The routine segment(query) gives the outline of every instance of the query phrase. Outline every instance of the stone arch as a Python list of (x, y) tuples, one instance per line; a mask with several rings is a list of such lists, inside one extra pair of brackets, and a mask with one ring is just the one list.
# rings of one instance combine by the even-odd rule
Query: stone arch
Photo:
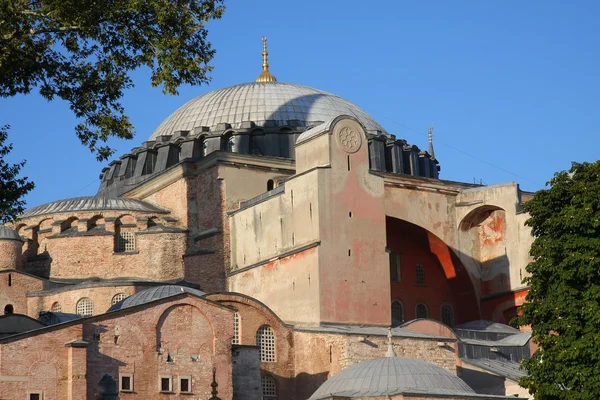
[(479, 278), (481, 296), (489, 295), (510, 290), (510, 264), (507, 256), (506, 225), (506, 211), (501, 207), (490, 205), (484, 205), (471, 210), (459, 223), (458, 236), (463, 262)]
[(87, 229), (90, 230), (95, 228), (102, 227), (105, 225), (105, 221), (103, 215), (99, 214), (95, 215), (88, 220), (87, 225)]
[[(215, 333), (214, 328), (210, 319), (204, 312), (194, 305), (187, 303), (180, 303), (168, 307), (161, 315), (156, 326), (156, 345), (157, 351), (172, 354), (182, 354), (203, 356), (213, 358), (216, 350), (215, 341)], [(187, 340), (179, 340), (182, 336), (187, 338)]]
[[(392, 298), (402, 298), (406, 321), (416, 318), (416, 305), (421, 302), (426, 304), (428, 311), (428, 317), (432, 319), (441, 320), (441, 304), (446, 303), (451, 304), (455, 313), (455, 319), (457, 323), (461, 323), (480, 318), (480, 313), (478, 297), (471, 276), (454, 251), (436, 235), (411, 222), (387, 216), (386, 221), (387, 247), (399, 255), (399, 260), (402, 270), (402, 278), (400, 282), (390, 282)], [(425, 272), (425, 281), (423, 285), (417, 282), (417, 265), (423, 265)]]
[(78, 221), (78, 217), (75, 216), (71, 216), (62, 222), (60, 227), (60, 231), (63, 232), (75, 228), (73, 229), (77, 230)]

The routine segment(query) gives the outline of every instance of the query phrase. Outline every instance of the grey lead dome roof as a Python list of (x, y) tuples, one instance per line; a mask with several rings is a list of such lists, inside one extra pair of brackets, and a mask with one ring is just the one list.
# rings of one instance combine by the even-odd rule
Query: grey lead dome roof
[(190, 131), (197, 127), (205, 126), (213, 128), (220, 123), (229, 123), (235, 129), (240, 128), (241, 123), (245, 121), (251, 121), (262, 127), (266, 120), (275, 121), (278, 126), (286, 126), (290, 120), (297, 120), (304, 123), (318, 121), (323, 122), (342, 114), (354, 116), (369, 130), (377, 130), (387, 133), (385, 129), (359, 107), (336, 95), (305, 86), (280, 82), (251, 82), (237, 85), (213, 91), (193, 99), (182, 106), (161, 123), (148, 140), (155, 140), (157, 136), (170, 135), (179, 130)]
[(26, 210), (20, 217), (27, 218), (42, 215), (67, 212), (74, 212), (118, 210), (145, 212), (160, 213), (167, 213), (170, 211), (140, 200), (127, 198), (110, 198), (90, 196), (60, 200), (48, 203)]
[(19, 234), (14, 230), (10, 228), (3, 225), (0, 225), (0, 240), (12, 240), (23, 241)]
[(165, 285), (147, 289), (134, 294), (119, 302), (111, 306), (108, 311), (113, 311), (127, 308), (147, 303), (153, 301), (177, 295), (183, 293), (189, 293), (200, 297), (201, 296), (205, 295), (205, 293), (197, 289), (176, 285)]
[(351, 365), (329, 379), (311, 396), (309, 400), (326, 399), (334, 396), (359, 397), (367, 397), (390, 396), (404, 393), (436, 395), (473, 396), (475, 392), (462, 380), (448, 371), (436, 365), (424, 361), (398, 357), (388, 357), (370, 360)]

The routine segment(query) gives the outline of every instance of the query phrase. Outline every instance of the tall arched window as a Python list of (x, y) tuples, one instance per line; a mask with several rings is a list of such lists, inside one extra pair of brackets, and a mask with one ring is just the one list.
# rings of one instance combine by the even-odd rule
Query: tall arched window
[(62, 312), (62, 305), (58, 302), (54, 302), (51, 307), (51, 311), (54, 312)]
[(403, 304), (398, 300), (394, 300), (391, 305), (392, 321), (392, 325), (396, 326), (397, 325), (401, 324), (404, 320), (404, 315)]
[(447, 326), (452, 327), (454, 326), (454, 318), (452, 306), (449, 304), (443, 304), (441, 307), (441, 315), (442, 323), (446, 324)]
[(428, 310), (425, 304), (421, 303), (418, 303), (416, 307), (416, 318), (428, 318)]
[(419, 285), (425, 285), (425, 269), (423, 265), (421, 264), (417, 264), (416, 267), (416, 284)]
[(76, 313), (83, 316), (89, 316), (93, 315), (93, 303), (90, 298), (84, 297), (79, 300), (76, 305)]
[(115, 249), (114, 249), (116, 253), (131, 252), (135, 252), (136, 248), (135, 239), (135, 231), (137, 228), (136, 221), (133, 217), (129, 216), (124, 216), (116, 221), (115, 226)]
[(275, 338), (273, 329), (270, 326), (264, 325), (258, 329), (256, 336), (256, 340), (257, 344), (260, 350), (260, 358), (261, 362), (276, 362)]
[(232, 344), (241, 344), (240, 338), (241, 328), (241, 321), (240, 316), (238, 311), (237, 310), (234, 314), (234, 334), (232, 340)]
[(272, 377), (268, 376), (261, 376), (262, 391), (263, 395), (262, 396), (262, 400), (277, 400), (277, 393), (275, 381)]
[(4, 313), (5, 315), (12, 314), (14, 313), (14, 309), (13, 305), (9, 304), (7, 305), (6, 305), (4, 309)]
[(129, 296), (125, 293), (119, 293), (114, 296), (113, 297), (111, 301), (111, 305), (113, 305), (123, 300)]

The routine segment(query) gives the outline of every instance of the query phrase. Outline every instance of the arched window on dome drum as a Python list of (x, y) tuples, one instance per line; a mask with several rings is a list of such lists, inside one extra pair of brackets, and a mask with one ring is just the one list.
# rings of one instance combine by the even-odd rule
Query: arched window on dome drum
[(230, 133), (223, 136), (221, 138), (221, 150), (228, 152), (235, 152), (236, 144), (236, 139), (234, 135)]
[(202, 157), (206, 156), (208, 153), (208, 143), (204, 138), (202, 141), (201, 153)]
[(241, 335), (240, 337), (241, 331), (241, 319), (238, 311), (237, 310), (234, 314), (234, 334), (232, 340), (232, 344), (241, 344)]
[(421, 286), (425, 285), (425, 269), (423, 265), (421, 264), (417, 264), (416, 267), (416, 284)]
[(443, 304), (441, 307), (441, 315), (442, 323), (450, 327), (454, 327), (454, 318), (452, 306), (449, 304)]
[(277, 400), (277, 393), (275, 380), (269, 376), (261, 376), (262, 392), (262, 400)]
[(111, 305), (113, 305), (123, 300), (129, 296), (125, 293), (116, 293), (118, 294), (114, 295), (111, 301)]
[(93, 303), (90, 298), (84, 297), (79, 300), (76, 305), (76, 313), (83, 316), (92, 316), (93, 314)]
[(417, 319), (422, 318), (428, 318), (428, 310), (425, 304), (421, 303), (418, 303), (416, 307), (416, 317)]
[(262, 325), (258, 330), (256, 336), (256, 342), (260, 352), (260, 362), (276, 362), (275, 338), (273, 329), (267, 325)]
[(62, 312), (62, 305), (58, 302), (54, 302), (51, 307), (51, 312)]
[(393, 326), (397, 326), (404, 322), (404, 311), (402, 302), (398, 300), (394, 300), (391, 305), (392, 323)]

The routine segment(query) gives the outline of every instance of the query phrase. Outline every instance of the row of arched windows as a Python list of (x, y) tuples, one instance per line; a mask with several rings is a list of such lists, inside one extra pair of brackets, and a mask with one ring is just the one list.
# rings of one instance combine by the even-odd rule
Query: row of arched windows
[[(78, 300), (76, 304), (76, 314), (84, 316), (92, 316), (94, 313), (94, 304), (92, 300), (87, 297), (83, 297)], [(118, 293), (112, 297), (111, 302), (111, 306), (123, 300), (129, 296), (125, 293)], [(54, 302), (51, 307), (51, 312), (62, 312), (62, 304), (59, 302)]]
[[(404, 314), (404, 307), (402, 302), (398, 300), (393, 300), (391, 304), (391, 308), (392, 320), (393, 325), (398, 325), (405, 321)], [(453, 309), (450, 304), (445, 303), (441, 305), (440, 314), (441, 312), (441, 322), (450, 327), (454, 327), (454, 318)], [(428, 318), (429, 313), (428, 308), (424, 303), (418, 303), (415, 308), (415, 318), (419, 319), (422, 318)]]

